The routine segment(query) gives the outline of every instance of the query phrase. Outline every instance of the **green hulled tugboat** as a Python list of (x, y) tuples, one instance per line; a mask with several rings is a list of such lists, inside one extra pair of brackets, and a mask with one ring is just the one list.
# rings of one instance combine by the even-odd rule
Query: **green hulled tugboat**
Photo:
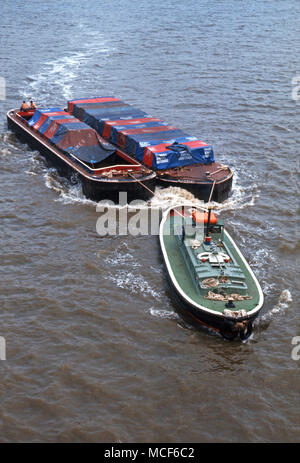
[(213, 329), (227, 339), (239, 338), (244, 341), (252, 334), (252, 323), (262, 307), (264, 299), (261, 288), (249, 265), (225, 228), (223, 222), (210, 209), (205, 211), (189, 206), (181, 206), (170, 209), (164, 213), (160, 227), (160, 244), (169, 280), (180, 312), (188, 321), (197, 326), (203, 325)]

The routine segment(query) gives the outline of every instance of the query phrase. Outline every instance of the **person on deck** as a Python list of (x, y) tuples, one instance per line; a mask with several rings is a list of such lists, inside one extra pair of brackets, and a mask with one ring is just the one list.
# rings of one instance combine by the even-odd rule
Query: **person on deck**
[(36, 108), (36, 106), (34, 102), (32, 101), (34, 100), (30, 100), (30, 108), (31, 110), (35, 110)]
[(29, 110), (29, 106), (26, 102), (25, 100), (24, 100), (20, 108), (20, 111), (27, 111)]

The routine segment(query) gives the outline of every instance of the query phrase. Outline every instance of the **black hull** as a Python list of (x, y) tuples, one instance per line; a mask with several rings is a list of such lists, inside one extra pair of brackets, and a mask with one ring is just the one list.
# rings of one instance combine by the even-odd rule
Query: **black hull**
[[(177, 180), (171, 180), (160, 178), (158, 175), (155, 183), (165, 188), (168, 187), (179, 187), (189, 191), (196, 197), (206, 202), (209, 200), (212, 188), (213, 182), (202, 183), (192, 182), (185, 182), (179, 179)], [(232, 175), (230, 178), (226, 179), (221, 182), (215, 184), (213, 194), (211, 200), (217, 202), (221, 203), (228, 199), (232, 188)]]
[(155, 186), (155, 179), (149, 180), (142, 180), (142, 183), (152, 191), (150, 192), (138, 182), (131, 181), (127, 182), (126, 181), (112, 182), (109, 181), (105, 182), (99, 182), (96, 184), (92, 180), (86, 179), (81, 179), (83, 194), (88, 198), (94, 201), (108, 199), (119, 205), (120, 193), (126, 193), (126, 198), (127, 203), (137, 199), (147, 201), (153, 196), (152, 192), (154, 192)]
[(8, 128), (13, 131), (19, 140), (28, 144), (29, 147), (40, 152), (45, 159), (48, 166), (55, 167), (60, 175), (70, 179), (76, 178), (81, 182), (83, 194), (90, 200), (98, 201), (107, 199), (119, 204), (119, 193), (124, 191), (127, 195), (127, 202), (131, 202), (132, 200), (139, 199), (147, 201), (152, 197), (155, 187), (155, 176), (154, 172), (144, 178), (140, 178), (140, 182), (132, 179), (121, 180), (99, 179), (94, 179), (77, 168), (76, 163), (72, 162), (68, 163), (56, 155), (50, 144), (46, 142), (43, 143), (28, 132), (8, 115), (7, 118)]
[[(213, 330), (220, 334), (224, 338), (228, 340), (232, 340), (236, 338), (243, 340), (247, 339), (252, 333), (252, 324), (257, 315), (250, 317), (239, 318), (238, 320), (226, 319), (223, 317), (208, 313), (208, 312), (199, 310), (187, 303), (177, 291), (173, 284), (165, 266), (168, 283), (171, 290), (171, 295), (177, 312), (186, 322), (198, 329), (202, 329), (205, 327)], [(236, 326), (236, 321), (240, 322), (246, 319), (247, 325), (247, 330), (243, 333), (239, 332)]]

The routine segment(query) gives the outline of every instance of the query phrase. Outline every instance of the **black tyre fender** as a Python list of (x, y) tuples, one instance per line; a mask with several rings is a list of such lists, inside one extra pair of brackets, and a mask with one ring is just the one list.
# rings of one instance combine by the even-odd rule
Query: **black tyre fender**
[(223, 323), (223, 327), (221, 328), (220, 333), (224, 339), (231, 340), (235, 339), (238, 334), (238, 332), (235, 325), (235, 322), (231, 320), (225, 319)]

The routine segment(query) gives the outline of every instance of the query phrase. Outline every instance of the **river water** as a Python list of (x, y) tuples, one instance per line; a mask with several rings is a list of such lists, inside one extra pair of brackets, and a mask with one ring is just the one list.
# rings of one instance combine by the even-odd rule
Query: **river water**
[[(299, 76), (299, 1), (293, 0), (212, 2), (208, 0), (160, 1), (156, 0), (92, 1), (13, 2), (1, 0), (0, 39), (1, 74), (6, 84), (6, 98), (0, 101), (1, 249), (1, 291), (0, 334), (6, 340), (6, 360), (1, 362), (0, 441), (9, 442), (299, 442), (299, 352), (291, 342), (299, 334), (299, 244), (297, 240), (299, 153), (299, 102), (294, 80)], [(183, 323), (172, 303), (156, 236), (98, 236), (96, 226), (99, 214), (94, 203), (85, 199), (78, 187), (59, 177), (55, 171), (46, 167), (42, 157), (17, 140), (7, 128), (6, 111), (19, 105), (24, 98), (33, 98), (39, 105), (64, 106), (68, 99), (113, 95), (177, 126), (213, 145), (217, 160), (232, 166), (235, 176), (232, 197), (217, 209), (260, 281), (265, 297), (265, 305), (255, 325), (254, 335), (246, 342), (228, 342), (208, 331), (198, 331)], [(157, 190), (151, 204), (163, 207), (179, 198), (194, 200), (185, 190)]]

